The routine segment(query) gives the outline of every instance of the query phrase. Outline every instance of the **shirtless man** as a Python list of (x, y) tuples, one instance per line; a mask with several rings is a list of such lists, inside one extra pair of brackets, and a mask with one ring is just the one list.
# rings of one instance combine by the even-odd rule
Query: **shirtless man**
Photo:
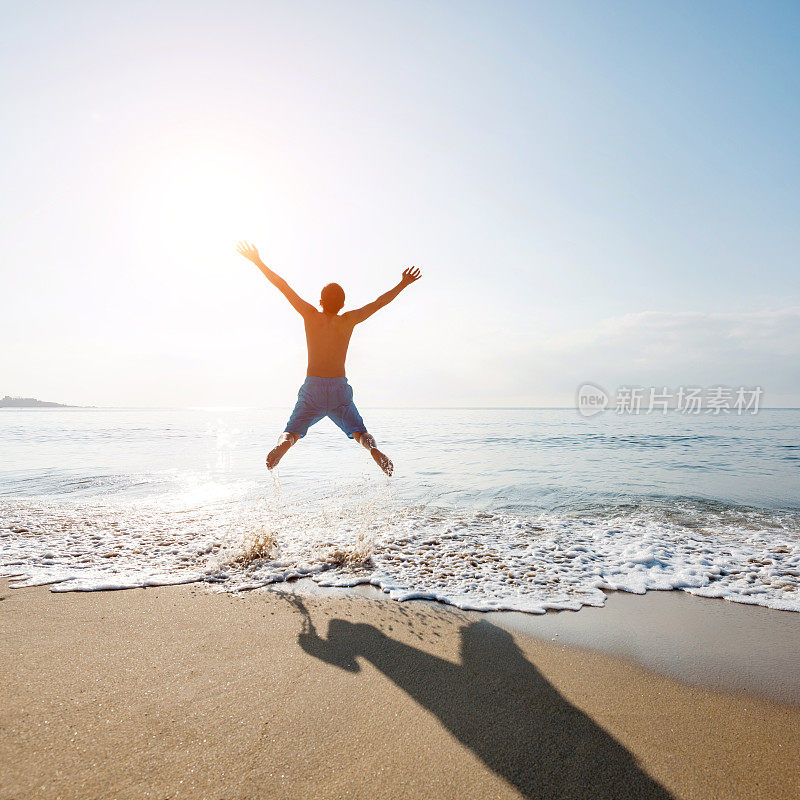
[(289, 448), (307, 433), (309, 427), (327, 416), (349, 437), (353, 438), (369, 451), (377, 464), (388, 475), (392, 475), (393, 465), (389, 458), (377, 448), (375, 440), (367, 431), (353, 400), (353, 391), (345, 376), (345, 360), (350, 339), (355, 326), (389, 303), (406, 287), (421, 277), (420, 271), (413, 267), (403, 271), (401, 281), (390, 290), (362, 308), (339, 314), (345, 300), (344, 290), (337, 283), (331, 283), (322, 288), (320, 300), (321, 312), (299, 297), (286, 281), (266, 266), (260, 258), (256, 247), (246, 242), (240, 242), (237, 249), (240, 254), (252, 261), (304, 319), (308, 353), (307, 378), (299, 390), (297, 404), (276, 446), (268, 454), (266, 462), (268, 470), (276, 467)]

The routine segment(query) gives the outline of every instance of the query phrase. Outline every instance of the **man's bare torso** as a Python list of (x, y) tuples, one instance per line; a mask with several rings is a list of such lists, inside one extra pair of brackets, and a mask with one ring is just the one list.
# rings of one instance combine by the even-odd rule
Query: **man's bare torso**
[(348, 313), (340, 315), (314, 311), (304, 316), (308, 355), (307, 375), (319, 377), (345, 377), (345, 361), (349, 343), (355, 323)]

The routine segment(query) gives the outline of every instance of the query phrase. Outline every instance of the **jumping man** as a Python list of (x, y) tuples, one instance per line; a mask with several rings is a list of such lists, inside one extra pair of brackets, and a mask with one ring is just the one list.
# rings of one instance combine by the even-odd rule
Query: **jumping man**
[(320, 298), (321, 312), (299, 297), (286, 281), (266, 266), (260, 258), (256, 246), (240, 241), (237, 252), (253, 262), (304, 319), (308, 353), (307, 378), (299, 390), (297, 403), (282, 435), (267, 457), (267, 469), (273, 469), (293, 444), (306, 434), (310, 426), (328, 416), (349, 438), (353, 438), (369, 451), (377, 464), (388, 475), (392, 475), (393, 465), (389, 458), (377, 448), (375, 440), (367, 431), (353, 400), (353, 391), (345, 377), (345, 360), (350, 339), (355, 326), (389, 303), (406, 287), (421, 277), (420, 271), (413, 267), (403, 271), (401, 281), (390, 290), (362, 308), (339, 314), (345, 302), (344, 289), (334, 282), (323, 287)]

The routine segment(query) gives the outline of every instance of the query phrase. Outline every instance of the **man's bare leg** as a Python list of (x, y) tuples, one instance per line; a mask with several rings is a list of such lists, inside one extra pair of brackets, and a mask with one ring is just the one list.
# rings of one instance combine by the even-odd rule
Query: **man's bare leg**
[(271, 470), (277, 466), (281, 459), (292, 445), (297, 441), (298, 437), (285, 431), (279, 438), (277, 445), (269, 452), (266, 461), (267, 469)]
[(364, 448), (369, 450), (370, 453), (378, 466), (385, 472), (387, 476), (391, 476), (393, 471), (393, 465), (390, 459), (382, 452), (378, 449), (374, 437), (366, 431), (362, 432), (355, 432), (353, 436)]

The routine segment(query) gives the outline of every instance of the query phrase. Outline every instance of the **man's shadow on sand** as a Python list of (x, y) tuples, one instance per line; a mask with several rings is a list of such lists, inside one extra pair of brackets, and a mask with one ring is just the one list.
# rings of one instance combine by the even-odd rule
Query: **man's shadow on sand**
[(356, 658), (366, 659), (423, 707), (435, 715), (450, 733), (479, 757), (490, 769), (510, 782), (526, 797), (546, 800), (622, 798), (640, 800), (668, 800), (672, 795), (637, 766), (634, 756), (586, 715), (566, 700), (524, 656), (509, 633), (486, 622), (472, 623), (461, 628), (461, 664), (456, 664), (395, 640), (372, 625), (351, 623), (337, 618), (329, 622), (327, 638), (320, 637), (302, 600), (295, 596), (289, 600), (304, 616), (302, 629), (297, 643), (309, 655), (353, 673), (361, 670)]

